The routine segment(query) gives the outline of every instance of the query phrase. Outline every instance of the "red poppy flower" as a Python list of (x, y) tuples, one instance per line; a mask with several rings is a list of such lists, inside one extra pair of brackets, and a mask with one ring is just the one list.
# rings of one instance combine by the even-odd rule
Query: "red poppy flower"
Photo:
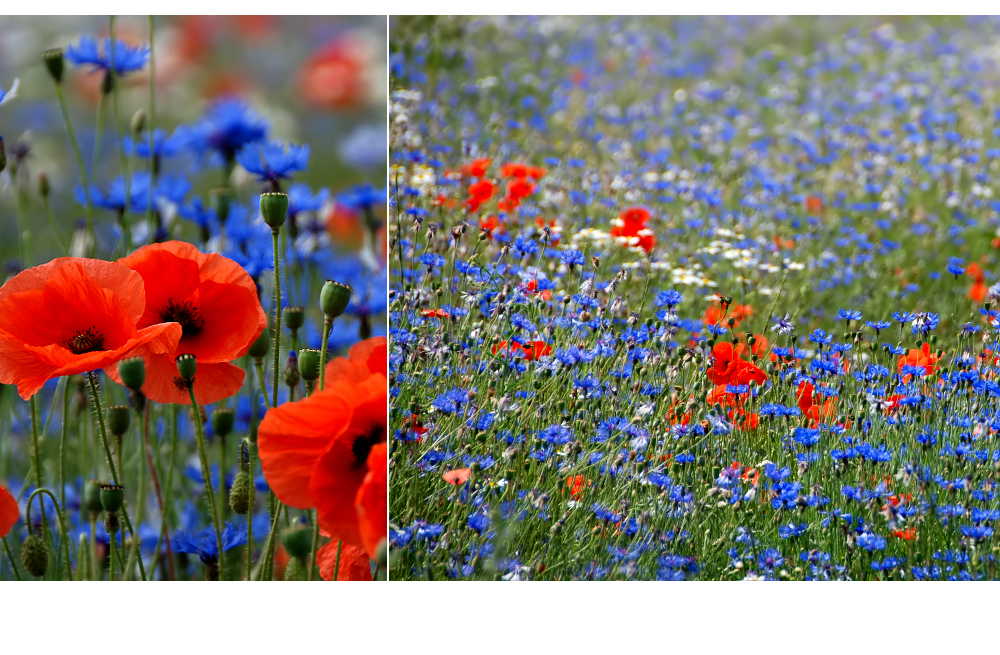
[(444, 481), (452, 485), (461, 485), (467, 482), (471, 474), (471, 468), (463, 468), (461, 469), (455, 469), (445, 473), (442, 477)]
[(815, 394), (815, 389), (813, 383), (804, 380), (799, 386), (796, 394), (797, 398), (797, 403), (802, 413), (809, 419), (811, 427), (816, 427), (821, 423), (825, 422), (834, 417), (836, 413), (834, 398), (827, 398), (822, 401), (822, 405), (818, 402), (818, 398)]
[(492, 182), (484, 179), (474, 183), (468, 187), (468, 192), (469, 196), (465, 203), (469, 211), (476, 211), (495, 194), (496, 189)]
[(310, 105), (327, 109), (340, 109), (352, 107), (363, 102), (367, 94), (368, 82), (366, 75), (369, 57), (363, 44), (352, 38), (340, 37), (324, 46), (305, 62), (299, 72), (299, 91), (302, 98)]
[(566, 482), (566, 486), (570, 491), (571, 498), (575, 500), (580, 500), (582, 497), (584, 492), (591, 484), (589, 479), (581, 475), (576, 475), (574, 476), (569, 476)]
[(891, 534), (894, 537), (905, 540), (911, 540), (916, 537), (916, 532), (914, 528), (908, 528), (904, 530), (900, 530), (892, 531)]
[(610, 232), (611, 236), (625, 239), (628, 246), (638, 246), (648, 253), (655, 249), (656, 239), (654, 234), (646, 225), (651, 216), (649, 210), (644, 207), (637, 207), (626, 208), (614, 222)]
[(278, 406), (268, 411), (259, 427), (258, 444), (264, 474), (272, 490), (287, 505), (302, 509), (316, 507), (320, 528), (346, 544), (365, 548), (371, 556), (386, 533), (387, 428), (387, 341), (383, 336), (358, 343), (350, 350), (348, 358), (335, 358), (326, 368), (326, 388), (299, 401)]
[(816, 196), (807, 196), (805, 203), (807, 213), (808, 213), (814, 216), (819, 216), (823, 213), (824, 205), (822, 199)]
[[(209, 404), (231, 396), (241, 388), (244, 377), (243, 369), (230, 363), (234, 359), (242, 356), (267, 326), (267, 319), (259, 300), (255, 283), (239, 264), (218, 254), (204, 254), (190, 244), (178, 240), (143, 247), (118, 262), (137, 272), (145, 282), (146, 298), (145, 309), (137, 324), (141, 328), (165, 321), (180, 323), (182, 335), (175, 348), (167, 352), (150, 352), (145, 354), (146, 378), (142, 391), (153, 402), (191, 404), (185, 385), (179, 384), (175, 358), (181, 354), (193, 354), (197, 359), (197, 372), (194, 382), (195, 397), (200, 404)], [(121, 382), (114, 367), (105, 370), (114, 380)]]
[(333, 540), (319, 549), (316, 560), (321, 578), (327, 581), (332, 581), (336, 571), (337, 581), (372, 581), (369, 557), (363, 549), (346, 543), (341, 545), (339, 570), (336, 565), (337, 559), (337, 540)]
[(482, 158), (465, 165), (462, 168), (462, 174), (471, 177), (483, 177), (491, 164), (491, 160), (487, 158)]
[[(938, 360), (937, 355), (931, 353), (929, 344), (925, 342), (919, 350), (911, 348), (905, 356), (900, 356), (898, 363), (898, 370), (901, 374), (904, 366), (918, 366), (923, 367), (926, 375), (931, 375), (935, 369), (935, 365)], [(903, 380), (907, 382), (910, 376), (905, 375)]]
[(429, 318), (448, 318), (451, 316), (447, 311), (439, 309), (430, 309), (426, 310), (421, 310), (421, 316)]
[(520, 200), (529, 196), (535, 192), (536, 185), (522, 178), (518, 178), (508, 182), (507, 193), (508, 199), (515, 199)]
[(502, 226), (497, 216), (490, 215), (484, 218), (480, 221), (480, 229), (489, 233), (489, 234), (492, 239), (492, 232), (497, 228)]
[(508, 345), (508, 341), (502, 341), (492, 347), (492, 353), (496, 354), (506, 348), (515, 353), (521, 353), (527, 361), (533, 361), (543, 356), (549, 356), (552, 352), (552, 348), (543, 341), (537, 340), (528, 344), (522, 344), (512, 341)]
[(733, 344), (726, 342), (719, 342), (713, 348), (713, 363), (707, 372), (713, 383), (717, 385), (734, 384), (749, 384), (751, 381), (761, 385), (767, 378), (766, 373), (755, 365), (740, 358), (744, 345), (740, 344), (734, 348)]
[(181, 334), (179, 324), (163, 319), (137, 324), (144, 312), (147, 298), (141, 277), (121, 264), (96, 260), (65, 257), (22, 272), (0, 287), (0, 383), (17, 385), (19, 395), (24, 399), (31, 398), (49, 379), (113, 366), (121, 359), (140, 353), (145, 349), (156, 353), (172, 352)]
[(748, 305), (734, 305), (727, 311), (719, 303), (714, 303), (706, 309), (701, 321), (707, 325), (716, 325), (723, 321), (723, 319), (733, 318), (735, 322), (731, 329), (736, 330), (741, 322), (753, 314), (753, 308)]
[(6, 536), (19, 519), (19, 508), (17, 502), (11, 493), (4, 487), (0, 484), (0, 539)]
[(501, 168), (501, 175), (506, 178), (514, 178), (514, 179), (527, 177), (529, 173), (529, 168), (526, 164), (520, 163), (506, 163)]

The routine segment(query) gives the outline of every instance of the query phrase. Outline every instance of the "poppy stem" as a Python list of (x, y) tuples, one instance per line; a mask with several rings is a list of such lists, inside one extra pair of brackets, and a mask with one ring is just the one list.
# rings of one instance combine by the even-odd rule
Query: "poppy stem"
[[(115, 485), (120, 485), (119, 478), (110, 449), (102, 407), (97, 386), (96, 378), (93, 371), (87, 371), (94, 407), (97, 414), (102, 442), (108, 465), (111, 471), (112, 479)], [(135, 534), (128, 512), (127, 507), (123, 505), (121, 511), (127, 530), (137, 549), (139, 548), (138, 538)], [(139, 567), (142, 581), (147, 580), (141, 555), (137, 560)]]
[(274, 262), (275, 318), (273, 365), (273, 379), (272, 383), (273, 391), (271, 407), (277, 406), (279, 382), (279, 352), (281, 328), (281, 298), (279, 242), (280, 227), (272, 229), (273, 252)]
[(60, 503), (65, 509), (65, 461), (66, 445), (68, 429), (69, 401), (69, 378), (63, 377), (61, 381), (63, 382), (63, 402), (62, 421), (59, 452), (59, 475)]
[(95, 581), (99, 581), (99, 565), (97, 553), (96, 536), (96, 515), (91, 513), (90, 522), (90, 537), (91, 559), (91, 580)]
[(255, 503), (255, 487), (254, 478), (255, 474), (254, 451), (254, 445), (250, 439), (246, 439), (246, 444), (248, 456), (248, 464), (250, 475), (250, 493), (247, 516), (247, 533), (248, 537), (247, 542), (246, 565), (246, 581), (252, 580), (252, 556), (253, 534), (253, 518)]
[(315, 573), (317, 570), (317, 555), (319, 536), (318, 516), (316, 510), (312, 510), (311, 514), (312, 526), (312, 542), (310, 566), (307, 580), (312, 582), (315, 578)]
[(91, 196), (89, 178), (75, 134), (72, 127), (61, 83), (57, 81), (56, 86), (56, 91), (60, 107), (66, 127), (80, 171), (85, 192), (85, 216), (87, 233), (91, 241), (91, 244), (95, 243), (94, 236)]
[(255, 364), (259, 383), (261, 388), (261, 392), (268, 410), (271, 409), (272, 405), (268, 396), (265, 382), (262, 362), (260, 362)]
[[(61, 544), (65, 549), (66, 563), (69, 564), (69, 548), (65, 526), (65, 522), (58, 501), (53, 493), (48, 488), (37, 488), (28, 498), (26, 509), (26, 517), (28, 525), (30, 526), (30, 519), (31, 503), (35, 496), (41, 493), (49, 496), (56, 507), (57, 515), (59, 522)], [(62, 566), (60, 562), (59, 569), (59, 578), (62, 579)], [(39, 503), (42, 508), (44, 516), (44, 507), (43, 500), (39, 498)]]
[(334, 570), (333, 581), (337, 581), (338, 580), (341, 555), (342, 545), (342, 540), (338, 540), (335, 566)]
[(319, 390), (322, 391), (325, 387), (325, 370), (327, 355), (329, 335), (332, 327), (332, 319), (327, 316), (324, 320), (320, 362), (320, 379)]
[(273, 580), (273, 565), (275, 538), (283, 504), (279, 502), (273, 516), (271, 526), (262, 555), (261, 569), (259, 577), (260, 580)]
[[(218, 551), (219, 580), (225, 580), (224, 557), (224, 551), (219, 522), (219, 515), (206, 452), (204, 433), (200, 418), (200, 409), (193, 390), (193, 385), (189, 385), (188, 388), (190, 396), (194, 418), (199, 456), (206, 490), (209, 498), (212, 520), (216, 536)], [(225, 472), (220, 470), (220, 477), (224, 477)]]
[(2, 539), (4, 547), (6, 553), (10, 563), (16, 580), (18, 581), (22, 581), (22, 578), (17, 566), (16, 561), (11, 550), (6, 535)]
[[(31, 414), (32, 432), (32, 440), (35, 474), (36, 489), (42, 489), (42, 474), (40, 460), (38, 430), (37, 405), (36, 396), (32, 396), (29, 401), (29, 409)], [(50, 532), (44, 506), (41, 507), (42, 519), (42, 532), (43, 540), (47, 545)], [(30, 501), (28, 511), (30, 512)]]

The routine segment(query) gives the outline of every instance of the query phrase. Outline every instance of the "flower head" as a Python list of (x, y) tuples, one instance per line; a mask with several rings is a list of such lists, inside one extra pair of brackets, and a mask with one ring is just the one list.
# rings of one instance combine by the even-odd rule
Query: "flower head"
[(247, 145), (236, 155), (236, 159), (244, 169), (257, 175), (260, 182), (269, 182), (274, 183), (280, 180), (289, 178), (291, 173), (305, 169), (307, 165), (310, 151), (309, 146), (305, 145), (300, 146), (292, 145), (285, 146), (277, 142), (272, 141), (264, 144), (256, 143)]
[[(197, 554), (204, 564), (217, 564), (219, 552), (214, 528), (210, 526), (194, 534), (179, 529), (173, 537), (173, 550), (178, 553)], [(223, 526), (221, 533), (223, 552), (247, 544), (247, 533), (245, 523), (238, 526), (228, 523)]]
[(16, 500), (10, 492), (0, 484), (0, 538), (5, 537), (16, 523), (19, 519), (19, 508)]
[(205, 115), (195, 125), (179, 127), (174, 133), (180, 140), (197, 153), (216, 152), (226, 161), (232, 161), (239, 150), (248, 144), (264, 139), (268, 128), (266, 121), (253, 112), (243, 101), (233, 98), (227, 98), (218, 101), (211, 105)]
[[(102, 70), (109, 71), (111, 66), (111, 56), (112, 52), (110, 39), (103, 39), (103, 48), (99, 47), (97, 40), (88, 36), (82, 36), (79, 45), (70, 45), (65, 52), (65, 59), (76, 65), (92, 65), (91, 72)], [(113, 55), (115, 72), (120, 76), (142, 69), (149, 57), (150, 51), (148, 46), (130, 46), (123, 41), (117, 40), (114, 45)]]

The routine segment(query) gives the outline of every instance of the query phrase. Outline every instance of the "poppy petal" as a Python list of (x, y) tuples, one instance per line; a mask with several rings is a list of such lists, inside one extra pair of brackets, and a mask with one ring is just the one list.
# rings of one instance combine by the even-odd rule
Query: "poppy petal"
[(16, 500), (10, 492), (0, 484), (0, 538), (5, 537), (19, 520), (19, 508)]
[(337, 540), (333, 540), (318, 550), (316, 559), (320, 574), (323, 580), (332, 581), (336, 570), (337, 581), (368, 581), (372, 580), (370, 560), (362, 548), (346, 544), (341, 545), (339, 570), (336, 566), (337, 556)]
[(379, 545), (387, 536), (387, 524), (388, 520), (387, 503), (387, 444), (380, 444), (373, 447), (367, 459), (368, 472), (359, 489), (355, 501), (358, 518), (359, 532), (365, 549), (373, 559)]

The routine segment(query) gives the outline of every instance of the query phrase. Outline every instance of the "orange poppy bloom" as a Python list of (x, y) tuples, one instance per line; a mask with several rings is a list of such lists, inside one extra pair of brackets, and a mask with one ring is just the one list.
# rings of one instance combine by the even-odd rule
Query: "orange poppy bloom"
[(736, 321), (732, 327), (733, 331), (738, 328), (741, 322), (753, 314), (753, 308), (748, 305), (733, 305), (728, 314), (721, 305), (717, 303), (713, 303), (706, 310), (702, 318), (702, 322), (707, 325), (717, 325), (725, 319), (732, 318)]
[(120, 360), (146, 350), (157, 353), (172, 352), (181, 334), (179, 324), (163, 319), (137, 324), (144, 312), (146, 298), (141, 277), (120, 264), (97, 260), (66, 257), (23, 271), (0, 288), (0, 383), (17, 385), (19, 395), (24, 399), (31, 398), (49, 379), (113, 366)]
[(5, 537), (16, 523), (19, 519), (19, 508), (17, 502), (11, 493), (4, 487), (0, 484), (0, 538)]
[(483, 177), (491, 164), (491, 160), (487, 158), (484, 158), (475, 160), (469, 164), (464, 165), (462, 168), (462, 173), (470, 177)]
[(348, 358), (335, 358), (326, 368), (327, 388), (299, 401), (278, 406), (268, 411), (259, 427), (258, 446), (265, 477), (275, 494), (287, 505), (301, 509), (316, 508), (320, 527), (332, 536), (348, 544), (364, 548), (372, 556), (380, 541), (385, 538), (387, 527), (386, 481), (387, 477), (387, 339), (378, 336), (351, 347)]
[(514, 178), (514, 179), (527, 177), (529, 173), (529, 168), (526, 164), (520, 163), (506, 163), (501, 168), (501, 175), (506, 178)]
[(524, 357), (527, 361), (533, 361), (543, 356), (547, 356), (551, 354), (552, 348), (543, 341), (537, 340), (526, 344), (520, 344), (513, 341), (509, 342), (509, 347), (507, 341), (502, 341), (492, 347), (492, 353), (496, 354), (506, 348), (515, 353), (522, 353)]
[(471, 468), (463, 468), (449, 471), (442, 476), (443, 480), (448, 483), (454, 485), (461, 485), (467, 482), (471, 474)]
[(428, 309), (420, 311), (422, 316), (428, 318), (449, 318), (450, 314), (446, 311), (441, 309)]
[(591, 484), (590, 480), (584, 476), (580, 475), (573, 476), (569, 476), (566, 482), (566, 486), (570, 491), (571, 498), (575, 500), (580, 500), (582, 497), (584, 492)]
[(823, 402), (821, 406), (814, 397), (814, 393), (815, 389), (812, 383), (805, 381), (800, 384), (796, 394), (797, 398), (797, 403), (801, 411), (810, 421), (811, 427), (816, 427), (819, 423), (831, 419), (836, 413), (834, 398), (826, 398)]
[(911, 540), (916, 537), (916, 532), (914, 528), (908, 528), (904, 530), (898, 530), (890, 532), (892, 536), (898, 538), (905, 540)]
[[(194, 381), (194, 393), (199, 404), (209, 404), (231, 396), (241, 388), (244, 377), (243, 369), (229, 362), (242, 356), (267, 326), (267, 319), (259, 301), (256, 286), (244, 269), (233, 261), (217, 254), (204, 254), (190, 244), (178, 240), (143, 247), (118, 262), (137, 272), (145, 282), (146, 306), (137, 326), (141, 328), (163, 321), (180, 323), (182, 335), (175, 348), (167, 352), (149, 352), (145, 354), (146, 378), (142, 391), (153, 402), (190, 404), (189, 392), (179, 381), (175, 360), (180, 354), (193, 354), (197, 359), (197, 374)], [(117, 371), (112, 368), (106, 371), (115, 381), (120, 382)]]
[(730, 342), (719, 342), (713, 348), (713, 363), (707, 372), (713, 383), (717, 385), (735, 384), (748, 384), (752, 381), (761, 385), (767, 378), (766, 373), (755, 365), (740, 358), (740, 354), (744, 348), (743, 343), (734, 347)]
[(327, 581), (333, 581), (335, 570), (337, 575), (337, 581), (372, 581), (369, 557), (363, 549), (344, 543), (341, 547), (339, 571), (336, 566), (337, 556), (337, 541), (334, 540), (321, 547), (317, 553), (316, 559), (321, 578)]
[(298, 74), (298, 86), (300, 95), (309, 105), (320, 108), (337, 110), (354, 107), (365, 101), (367, 93), (369, 58), (364, 45), (356, 39), (345, 37), (340, 37), (328, 43), (315, 52), (302, 66)]
[(805, 203), (807, 213), (808, 213), (814, 216), (819, 216), (823, 213), (824, 205), (822, 199), (817, 196), (807, 196)]
[(495, 194), (496, 189), (492, 182), (484, 179), (472, 184), (468, 188), (468, 192), (469, 196), (465, 203), (469, 211), (476, 211)]
[[(937, 356), (931, 352), (929, 344), (925, 342), (922, 346), (920, 350), (914, 349), (910, 349), (906, 355), (899, 358), (897, 367), (899, 372), (902, 373), (903, 367), (908, 365), (924, 367), (925, 375), (931, 375), (935, 369), (935, 365), (938, 360)], [(908, 382), (910, 376), (906, 375), (903, 380)]]

